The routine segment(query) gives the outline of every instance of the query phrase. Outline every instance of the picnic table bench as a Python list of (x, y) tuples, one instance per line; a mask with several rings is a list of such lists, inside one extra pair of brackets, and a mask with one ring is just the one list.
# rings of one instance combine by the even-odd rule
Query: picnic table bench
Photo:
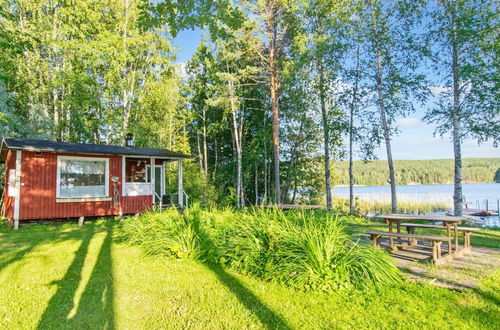
[(369, 234), (373, 242), (374, 246), (380, 247), (380, 239), (382, 236), (402, 238), (406, 238), (414, 240), (418, 239), (422, 240), (426, 240), (431, 242), (433, 250), (432, 258), (435, 263), (440, 263), (440, 259), (442, 258), (442, 251), (441, 246), (443, 241), (448, 243), (450, 247), (452, 238), (447, 236), (420, 235), (413, 234), (409, 233), (398, 233), (378, 231), (370, 231), (366, 233)]
[[(445, 229), (449, 228), (446, 226), (432, 225), (418, 224), (406, 223), (402, 223), (401, 226), (406, 227), (408, 233), (413, 234), (414, 234), (415, 228), (419, 228), (440, 229)], [(480, 228), (470, 227), (457, 227), (458, 231), (460, 231), (463, 233), (464, 241), (464, 249), (466, 249), (471, 247), (470, 242), (470, 237), (472, 232), (476, 232), (481, 230)], [(410, 245), (414, 245), (415, 241), (411, 240)], [(449, 251), (447, 252), (451, 253), (451, 245), (449, 245)]]

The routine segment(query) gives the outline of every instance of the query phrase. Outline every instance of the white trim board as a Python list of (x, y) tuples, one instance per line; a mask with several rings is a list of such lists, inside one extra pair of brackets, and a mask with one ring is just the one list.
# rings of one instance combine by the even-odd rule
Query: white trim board
[(18, 150), (16, 152), (15, 179), (15, 185), (14, 208), (14, 213), (13, 217), (15, 221), (15, 229), (17, 229), (18, 225), (18, 221), (20, 217), (20, 197), (21, 179), (22, 157), (22, 151)]

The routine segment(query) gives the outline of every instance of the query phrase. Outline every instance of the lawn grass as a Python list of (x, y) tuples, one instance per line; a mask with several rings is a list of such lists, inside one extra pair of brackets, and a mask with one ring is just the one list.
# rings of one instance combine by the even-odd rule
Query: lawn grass
[[(500, 270), (484, 280), (480, 287), (472, 291), (456, 292), (424, 284), (406, 282), (401, 286), (385, 288), (379, 292), (369, 290), (339, 293), (305, 293), (250, 277), (212, 265), (190, 260), (179, 261), (161, 256), (145, 256), (140, 247), (132, 247), (116, 243), (113, 238), (119, 224), (110, 219), (86, 223), (82, 229), (74, 224), (23, 227), (17, 232), (2, 227), (0, 235), (0, 329), (61, 328), (85, 329), (116, 328), (122, 329), (247, 328), (311, 328), (315, 329), (336, 328), (464, 328), (498, 329), (500, 325), (498, 318), (500, 311)], [(490, 240), (498, 242), (498, 236), (480, 241), (489, 244)], [(366, 225), (357, 224), (358, 232)]]

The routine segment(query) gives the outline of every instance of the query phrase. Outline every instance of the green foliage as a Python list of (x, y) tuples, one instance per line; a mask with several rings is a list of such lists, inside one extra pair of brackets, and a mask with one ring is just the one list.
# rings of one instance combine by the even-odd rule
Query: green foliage
[(346, 232), (343, 224), (335, 217), (327, 216), (323, 219), (312, 213), (303, 213), (293, 216), (284, 218), (277, 230), (276, 240), (273, 244), (272, 262), (269, 264), (266, 278), (280, 282), (295, 288), (325, 291), (356, 288), (367, 288), (374, 287), (379, 288), (385, 285), (398, 283), (400, 279), (399, 272), (393, 261), (386, 253), (371, 247), (352, 242)]
[[(435, 85), (440, 87), (441, 92), (435, 93), (438, 102), (428, 110), (425, 120), (436, 125), (436, 133), (443, 135), (452, 130), (459, 130), (459, 137), (461, 141), (469, 136), (479, 142), (484, 142), (490, 139), (497, 145), (500, 141), (500, 124), (498, 118), (500, 103), (498, 72), (499, 55), (498, 42), (498, 31), (500, 27), (498, 16), (498, 4), (492, 0), (478, 0), (474, 1), (460, 0), (454, 0), (435, 3), (430, 2), (426, 7), (430, 19), (424, 29), (426, 42), (425, 55), (427, 55), (435, 73)], [(460, 127), (454, 127), (454, 120), (460, 123)], [(454, 103), (455, 98), (458, 105), (456, 109)]]
[(342, 218), (322, 212), (290, 212), (285, 214), (281, 211), (274, 209), (239, 212), (230, 210), (203, 210), (195, 206), (182, 215), (173, 210), (156, 213), (147, 213), (137, 218), (126, 219), (119, 237), (130, 244), (143, 246), (147, 253), (167, 255), (182, 259), (201, 259), (207, 262), (225, 265), (247, 274), (251, 274), (273, 282), (282, 283), (300, 290), (330, 291), (334, 290), (359, 289), (373, 287), (380, 288), (385, 285), (399, 283), (401, 277), (391, 258), (382, 251), (352, 241), (347, 234)]
[(195, 228), (198, 224), (192, 221), (197, 219), (185, 217), (174, 208), (161, 213), (151, 212), (147, 212), (136, 218), (125, 221), (118, 236), (118, 241), (125, 241), (130, 244), (143, 246), (146, 253), (150, 255), (167, 255), (185, 259), (197, 259), (201, 253), (201, 249), (198, 235)]
[[(77, 142), (114, 143), (122, 144), (125, 133), (133, 132), (141, 146), (169, 146), (180, 151), (185, 151), (186, 144), (178, 130), (185, 125), (183, 116), (179, 112), (179, 82), (176, 75), (169, 40), (162, 35), (160, 30), (144, 30), (139, 24), (139, 0), (85, 1), (70, 2), (58, 1), (13, 1), (1, 0), (0, 5), (0, 30), (6, 32), (0, 34), (0, 48), (3, 55), (0, 61), (0, 110), (2, 114), (0, 121), (1, 135), (12, 135), (24, 137), (39, 137)], [(4, 95), (8, 96), (8, 109), (4, 109)], [(8, 120), (8, 129), (3, 131), (4, 121)]]
[[(419, 184), (448, 184), (453, 182), (453, 172), (454, 164), (452, 159), (437, 159), (435, 160), (398, 160), (394, 161), (396, 172), (396, 181), (398, 185)], [(479, 158), (463, 159), (463, 180), (465, 183), (488, 182), (495, 182), (495, 174), (500, 166), (500, 158), (495, 158), (483, 159)], [(359, 185), (376, 186), (387, 185), (387, 179), (389, 175), (385, 160), (367, 162), (357, 161), (354, 162), (354, 172), (355, 184)], [(348, 185), (348, 162), (340, 161), (334, 165), (338, 175), (334, 183), (337, 185)]]

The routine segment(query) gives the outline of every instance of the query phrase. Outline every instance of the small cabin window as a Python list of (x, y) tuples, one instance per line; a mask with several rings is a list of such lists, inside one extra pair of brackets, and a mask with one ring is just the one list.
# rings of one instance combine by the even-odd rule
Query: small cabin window
[(150, 183), (150, 177), (149, 173), (150, 169), (150, 159), (144, 158), (126, 158), (125, 163), (125, 182), (130, 183)]
[(57, 198), (77, 198), (100, 197), (107, 197), (109, 191), (108, 187), (109, 175), (109, 160), (105, 158), (70, 157), (58, 156), (57, 179)]

